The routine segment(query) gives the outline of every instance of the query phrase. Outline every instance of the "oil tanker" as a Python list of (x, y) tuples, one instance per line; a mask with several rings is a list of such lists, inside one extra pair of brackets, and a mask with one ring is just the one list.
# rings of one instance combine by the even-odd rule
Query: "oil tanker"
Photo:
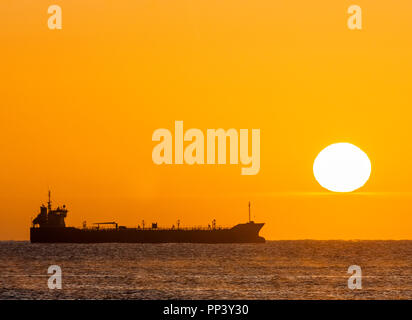
[(32, 221), (32, 226), (30, 229), (30, 241), (33, 243), (138, 243), (264, 243), (265, 239), (258, 234), (265, 223), (256, 223), (250, 219), (250, 201), (249, 204), (249, 221), (246, 223), (241, 223), (229, 228), (217, 227), (215, 219), (209, 227), (201, 227), (181, 228), (179, 220), (176, 227), (166, 228), (159, 228), (157, 223), (152, 223), (150, 227), (145, 227), (144, 222), (139, 226), (135, 228), (129, 228), (124, 226), (120, 226), (115, 222), (102, 222), (94, 223), (92, 227), (87, 227), (85, 222), (83, 228), (67, 227), (65, 221), (68, 211), (65, 205), (53, 209), (52, 206), (49, 191), (49, 196), (47, 208), (44, 204), (40, 208), (40, 213)]

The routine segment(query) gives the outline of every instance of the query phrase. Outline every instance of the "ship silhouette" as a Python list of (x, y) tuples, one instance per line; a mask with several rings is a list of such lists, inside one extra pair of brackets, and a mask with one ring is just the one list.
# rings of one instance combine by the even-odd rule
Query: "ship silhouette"
[[(236, 225), (231, 228), (216, 227), (216, 220), (213, 220), (212, 224), (204, 228), (195, 227), (189, 228), (181, 228), (179, 219), (176, 226), (169, 228), (159, 228), (157, 223), (152, 223), (151, 227), (145, 227), (144, 222), (136, 228), (129, 228), (124, 226), (120, 226), (115, 222), (102, 222), (94, 223), (92, 228), (88, 228), (84, 222), (83, 228), (67, 227), (65, 221), (68, 211), (65, 205), (52, 209), (50, 190), (47, 208), (44, 204), (40, 208), (40, 213), (32, 221), (32, 226), (30, 229), (30, 241), (33, 243), (110, 243), (114, 242), (121, 243), (264, 243), (265, 239), (258, 234), (265, 223), (256, 223), (250, 219), (250, 201), (249, 204), (249, 221), (246, 223), (241, 223)], [(101, 227), (106, 225), (110, 227)]]

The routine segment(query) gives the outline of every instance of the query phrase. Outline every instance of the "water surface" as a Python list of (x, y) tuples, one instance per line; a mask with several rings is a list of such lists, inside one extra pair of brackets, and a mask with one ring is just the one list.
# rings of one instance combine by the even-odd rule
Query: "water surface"
[[(27, 242), (0, 242), (0, 299), (412, 299), (412, 241), (269, 241), (264, 244), (31, 244)], [(50, 290), (47, 285), (48, 275), (47, 270), (50, 265), (60, 265), (63, 275), (63, 290)], [(361, 290), (349, 290), (347, 286), (348, 277), (347, 270), (350, 265), (360, 265), (363, 277)]]

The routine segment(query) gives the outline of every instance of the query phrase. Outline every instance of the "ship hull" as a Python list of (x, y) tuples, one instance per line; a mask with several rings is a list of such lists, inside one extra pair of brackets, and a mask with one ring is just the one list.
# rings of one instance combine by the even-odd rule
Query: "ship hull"
[(241, 224), (229, 229), (203, 230), (170, 230), (147, 229), (145, 230), (128, 228), (126, 229), (109, 229), (105, 230), (87, 229), (81, 229), (69, 227), (60, 227), (30, 228), (30, 241), (33, 243), (131, 243), (261, 243), (266, 242), (264, 238), (259, 236), (259, 231), (263, 226), (263, 224), (247, 224)]

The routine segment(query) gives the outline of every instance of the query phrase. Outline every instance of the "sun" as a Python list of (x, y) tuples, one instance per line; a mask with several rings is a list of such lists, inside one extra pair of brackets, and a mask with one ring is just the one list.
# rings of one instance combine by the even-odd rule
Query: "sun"
[(321, 186), (328, 190), (335, 192), (350, 192), (358, 189), (364, 185), (369, 179), (371, 172), (371, 163), (366, 153), (356, 146), (349, 143), (336, 143), (330, 145), (321, 151), (317, 156), (313, 165), (313, 170), (315, 178)]

